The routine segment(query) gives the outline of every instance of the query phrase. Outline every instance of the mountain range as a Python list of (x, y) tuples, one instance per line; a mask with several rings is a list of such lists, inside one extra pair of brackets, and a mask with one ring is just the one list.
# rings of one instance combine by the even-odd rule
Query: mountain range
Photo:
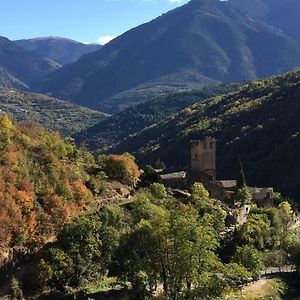
[[(239, 1), (235, 0), (226, 1), (212, 0), (191, 0), (188, 4), (171, 11), (148, 23), (137, 27), (118, 37), (100, 50), (81, 57), (77, 62), (68, 65), (46, 76), (34, 86), (35, 90), (45, 93), (49, 93), (59, 98), (65, 99), (106, 112), (115, 113), (133, 104), (146, 100), (148, 93), (151, 97), (167, 92), (174, 92), (187, 89), (198, 89), (204, 86), (221, 82), (229, 82), (252, 79), (275, 74), (290, 70), (300, 65), (300, 40), (297, 32), (300, 21), (300, 14), (296, 14), (299, 0), (284, 1), (272, 0)], [(286, 12), (291, 12), (291, 23), (286, 16)]]
[(0, 87), (13, 87), (23, 89), (28, 89), (29, 85), (34, 81), (50, 72), (55, 70), (61, 67), (61, 65), (54, 61), (48, 59), (26, 50), (21, 47), (17, 46), (14, 42), (4, 37), (0, 37)]
[(24, 40), (12, 41), (4, 37), (0, 37), (0, 87), (5, 88), (13, 88), (21, 90), (30, 90), (32, 83), (38, 80), (47, 74), (58, 69), (63, 65), (76, 61), (83, 55), (100, 49), (103, 46), (93, 44), (87, 45), (68, 39), (56, 37), (40, 38)]
[(14, 41), (15, 44), (27, 50), (35, 53), (45, 58), (55, 61), (61, 65), (65, 65), (76, 61), (83, 55), (88, 53), (93, 52), (102, 48), (102, 46), (98, 44), (85, 44), (69, 39), (58, 37), (40, 37), (42, 38), (25, 39)]

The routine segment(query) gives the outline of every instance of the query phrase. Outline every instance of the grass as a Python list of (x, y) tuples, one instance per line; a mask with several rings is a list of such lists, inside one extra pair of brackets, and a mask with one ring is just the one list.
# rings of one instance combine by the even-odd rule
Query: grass
[(287, 289), (287, 285), (283, 280), (279, 279), (261, 279), (242, 288), (242, 290), (228, 296), (226, 300), (270, 300), (268, 299), (277, 300), (284, 300), (283, 296)]

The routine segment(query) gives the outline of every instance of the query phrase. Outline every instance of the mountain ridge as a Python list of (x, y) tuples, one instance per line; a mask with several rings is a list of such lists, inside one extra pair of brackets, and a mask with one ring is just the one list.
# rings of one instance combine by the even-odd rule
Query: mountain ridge
[(116, 114), (115, 114), (91, 127), (85, 129), (75, 135), (75, 140), (78, 144), (82, 144), (91, 150), (103, 152), (103, 151), (116, 146), (129, 136), (133, 135), (138, 132), (165, 119), (169, 116), (182, 110), (196, 102), (203, 101), (216, 95), (230, 92), (238, 88), (240, 84), (224, 85), (211, 86), (206, 87), (201, 90), (184, 91), (173, 94), (169, 94), (157, 97), (140, 104), (130, 107)]
[[(1, 84), (2, 87), (15, 87), (17, 88), (21, 86), (25, 89), (34, 81), (46, 74), (52, 71), (61, 67), (58, 63), (42, 57), (32, 52), (26, 50), (14, 44), (14, 42), (4, 37), (0, 37), (0, 66), (5, 72), (3, 70), (5, 76), (8, 81)], [(15, 86), (14, 81), (18, 81)]]
[[(281, 73), (297, 67), (300, 61), (300, 41), (284, 34), (277, 28), (264, 22), (264, 18), (253, 20), (238, 7), (227, 1), (222, 2), (217, 0), (201, 1), (193, 0), (187, 4), (173, 10), (152, 21), (132, 29), (117, 38), (98, 51), (84, 56), (77, 62), (67, 66), (47, 76), (35, 85), (35, 90), (50, 93), (58, 97), (111, 113), (116, 113), (116, 104), (110, 104), (108, 100), (116, 94), (133, 89), (139, 85), (144, 85), (145, 94), (153, 81), (158, 93), (166, 87), (170, 88), (174, 91), (179, 88), (200, 88), (206, 85), (260, 77)], [(177, 87), (171, 86), (175, 80)], [(121, 107), (126, 107), (126, 101)]]
[(83, 55), (88, 53), (93, 52), (102, 48), (102, 46), (98, 44), (87, 44), (81, 43), (71, 39), (60, 37), (48, 36), (50, 37), (39, 37), (30, 39), (26, 39), (18, 40), (14, 41), (15, 44), (25, 49), (36, 53), (41, 56), (57, 62), (62, 65), (65, 65), (76, 61)]

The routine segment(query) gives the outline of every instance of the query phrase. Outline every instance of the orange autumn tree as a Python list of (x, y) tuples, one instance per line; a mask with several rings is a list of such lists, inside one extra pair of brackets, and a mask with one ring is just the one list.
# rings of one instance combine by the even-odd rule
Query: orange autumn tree
[(104, 168), (105, 172), (110, 179), (119, 181), (127, 185), (132, 187), (136, 187), (139, 181), (141, 173), (136, 163), (135, 162), (134, 157), (127, 153), (122, 155), (111, 155), (105, 158)]

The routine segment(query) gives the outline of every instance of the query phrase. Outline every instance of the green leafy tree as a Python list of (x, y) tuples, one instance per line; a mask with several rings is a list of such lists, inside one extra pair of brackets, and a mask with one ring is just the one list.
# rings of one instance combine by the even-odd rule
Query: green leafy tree
[(255, 247), (261, 250), (268, 248), (272, 246), (272, 241), (271, 228), (268, 219), (255, 215), (251, 215), (247, 222), (240, 226), (237, 232), (237, 238), (238, 244), (247, 245)]
[(192, 201), (196, 204), (196, 203), (200, 203), (207, 200), (209, 197), (209, 193), (205, 188), (202, 183), (198, 182), (196, 183), (194, 183), (192, 187), (192, 193), (191, 197)]
[(244, 186), (244, 187), (237, 190), (236, 193), (236, 200), (238, 200), (241, 204), (242, 205), (251, 204), (252, 202), (253, 196), (250, 189), (246, 186)]
[(258, 250), (253, 247), (246, 245), (247, 246), (238, 247), (235, 253), (233, 258), (233, 262), (235, 262), (243, 266), (257, 278), (259, 277), (264, 267), (262, 257)]
[(151, 194), (157, 201), (161, 201), (167, 198), (168, 194), (167, 195), (167, 191), (164, 185), (159, 183), (154, 183), (149, 186), (149, 190)]
[(119, 208), (115, 207), (109, 207), (103, 209), (97, 213), (85, 215), (78, 218), (69, 224), (65, 225), (59, 234), (56, 243), (43, 252), (36, 269), (32, 274), (30, 282), (33, 287), (38, 290), (52, 289), (54, 288), (61, 291), (66, 291), (67, 287), (78, 288), (93, 279), (100, 279), (105, 275), (111, 262), (111, 258), (118, 244), (121, 230), (123, 226), (121, 213)]
[[(131, 281), (135, 286), (138, 281), (137, 276), (142, 272), (147, 275), (147, 284), (152, 288), (160, 282), (162, 282), (164, 293), (167, 297), (174, 299), (180, 295), (183, 291), (188, 294), (191, 292), (191, 287), (194, 286), (200, 290), (207, 278), (205, 273), (217, 270), (218, 260), (214, 253), (218, 243), (216, 239), (215, 232), (212, 227), (201, 225), (198, 220), (198, 214), (196, 210), (192, 209), (185, 211), (169, 211), (164, 208), (148, 204), (145, 206), (139, 206), (135, 209), (142, 209), (143, 216), (148, 216), (147, 219), (142, 219), (136, 226), (133, 231), (125, 237), (117, 254), (118, 259), (118, 270), (121, 271), (121, 277)], [(146, 215), (144, 209), (149, 210)]]
[(298, 227), (297, 229), (291, 230), (288, 234), (285, 241), (284, 248), (288, 255), (287, 256), (288, 259), (290, 263), (295, 265), (296, 266), (298, 271), (300, 271), (300, 230)]

